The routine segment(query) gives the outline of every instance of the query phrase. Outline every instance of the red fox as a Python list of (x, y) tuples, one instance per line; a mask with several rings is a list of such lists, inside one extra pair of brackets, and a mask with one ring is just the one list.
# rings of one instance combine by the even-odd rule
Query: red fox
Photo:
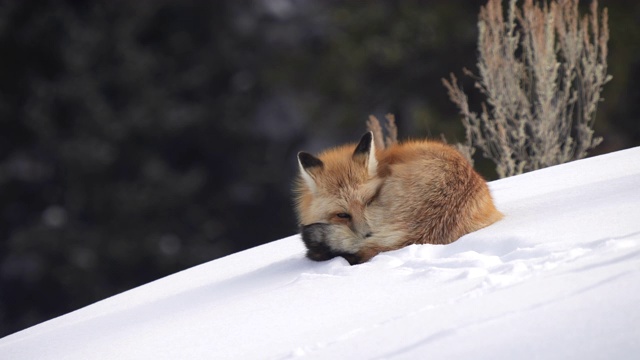
[(351, 144), (327, 150), (317, 157), (305, 152), (297, 153), (300, 173), (295, 185), (296, 210), (301, 229), (302, 239), (307, 248), (306, 257), (320, 262), (342, 255), (351, 265), (365, 262), (381, 252), (398, 249), (411, 244), (448, 244), (466, 234), (485, 227), (499, 220), (503, 216), (495, 207), (486, 182), (460, 153), (450, 146), (436, 141), (410, 141), (376, 150), (372, 132), (367, 132), (357, 145)]

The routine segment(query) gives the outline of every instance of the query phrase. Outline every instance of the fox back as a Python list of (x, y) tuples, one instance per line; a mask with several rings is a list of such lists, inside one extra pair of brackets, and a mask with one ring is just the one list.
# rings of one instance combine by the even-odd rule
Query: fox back
[(300, 174), (295, 186), (296, 198), (296, 207), (302, 238), (308, 250), (307, 257), (319, 261), (341, 256), (353, 264), (365, 262), (380, 252), (398, 249), (411, 244), (448, 244), (466, 234), (488, 226), (503, 217), (495, 207), (485, 181), (459, 152), (446, 144), (434, 141), (410, 141), (376, 151), (372, 133), (365, 134), (357, 145), (347, 145), (329, 150), (315, 156), (302, 152), (298, 154)]

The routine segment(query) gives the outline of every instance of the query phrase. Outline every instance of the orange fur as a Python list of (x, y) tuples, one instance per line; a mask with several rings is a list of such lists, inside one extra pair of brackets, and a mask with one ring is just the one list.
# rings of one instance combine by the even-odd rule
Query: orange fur
[[(412, 244), (448, 244), (466, 234), (487, 226), (502, 218), (502, 214), (496, 209), (485, 181), (456, 149), (439, 142), (424, 140), (401, 143), (382, 150), (374, 149), (373, 139), (363, 137), (362, 144), (341, 146), (321, 153), (311, 165), (300, 163), (301, 175), (296, 184), (296, 210), (301, 225), (318, 224), (329, 224), (327, 238), (322, 242), (338, 254), (355, 254), (358, 263), (366, 261), (380, 252), (393, 250)], [(365, 153), (353, 153), (367, 141), (371, 141), (370, 150), (376, 156), (372, 158)]]

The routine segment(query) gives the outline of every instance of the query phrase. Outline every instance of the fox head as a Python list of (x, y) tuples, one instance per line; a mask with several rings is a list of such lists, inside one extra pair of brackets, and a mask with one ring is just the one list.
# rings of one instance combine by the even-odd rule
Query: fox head
[(296, 185), (297, 199), (296, 209), (301, 228), (302, 238), (308, 250), (307, 257), (317, 261), (327, 260), (337, 256), (342, 256), (352, 264), (360, 262), (358, 253), (366, 239), (372, 236), (367, 206), (374, 200), (382, 183), (377, 174), (378, 163), (372, 132), (367, 132), (357, 145), (347, 145), (326, 151), (317, 157), (305, 152), (299, 152), (298, 157), (300, 175)]

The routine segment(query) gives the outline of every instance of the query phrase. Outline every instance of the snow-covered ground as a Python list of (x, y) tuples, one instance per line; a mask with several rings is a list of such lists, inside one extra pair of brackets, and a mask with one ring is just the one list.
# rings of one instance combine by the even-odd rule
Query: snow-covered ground
[(0, 359), (281, 359), (296, 358), (355, 359), (393, 358), (398, 359), (637, 359), (640, 353), (640, 147), (495, 181), (490, 184), (498, 207), (507, 216), (502, 221), (445, 246), (417, 245), (377, 256), (371, 262), (353, 267), (340, 258), (318, 264), (304, 258), (304, 247), (297, 235), (276, 241), (183, 271), (1, 339)]

